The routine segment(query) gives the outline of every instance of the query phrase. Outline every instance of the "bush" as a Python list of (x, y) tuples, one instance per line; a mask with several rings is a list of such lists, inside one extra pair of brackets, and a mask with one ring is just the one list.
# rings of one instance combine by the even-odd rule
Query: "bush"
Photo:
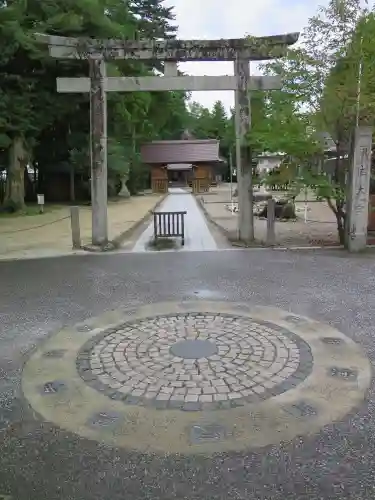
[[(279, 200), (275, 202), (275, 218), (279, 220), (287, 220), (296, 219), (295, 208), (294, 204), (286, 200)], [(259, 217), (267, 218), (267, 205), (265, 205), (259, 214)]]

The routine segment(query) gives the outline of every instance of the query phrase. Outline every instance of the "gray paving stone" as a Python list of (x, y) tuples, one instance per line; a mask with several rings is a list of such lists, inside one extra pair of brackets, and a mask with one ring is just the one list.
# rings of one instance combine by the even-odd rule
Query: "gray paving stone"
[(185, 397), (185, 401), (188, 402), (197, 402), (199, 399), (199, 395), (197, 394), (187, 394)]
[(267, 398), (289, 389), (308, 376), (312, 368), (312, 360), (310, 348), (287, 330), (276, 330), (272, 325), (266, 326), (241, 317), (234, 318), (227, 315), (217, 315), (213, 321), (210, 315), (187, 314), (145, 319), (132, 333), (132, 329), (112, 329), (112, 334), (102, 337), (98, 343), (90, 342), (82, 351), (77, 360), (77, 366), (83, 378), (94, 387), (98, 388), (96, 377), (100, 379), (100, 390), (106, 386), (112, 395), (116, 389), (122, 398), (131, 393), (141, 401), (148, 404), (158, 401), (170, 401), (174, 395), (178, 400), (184, 397), (186, 402), (197, 403), (199, 396), (209, 396), (201, 402), (214, 405), (229, 398), (233, 401), (248, 396)]
[(184, 411), (200, 411), (202, 407), (200, 403), (198, 402), (185, 402), (181, 409)]

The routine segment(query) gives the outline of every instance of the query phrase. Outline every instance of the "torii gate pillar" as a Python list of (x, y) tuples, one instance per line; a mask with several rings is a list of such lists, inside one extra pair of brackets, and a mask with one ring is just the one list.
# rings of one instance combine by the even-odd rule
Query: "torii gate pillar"
[(106, 67), (104, 59), (98, 58), (91, 58), (89, 61), (89, 71), (91, 81), (90, 90), (90, 148), (91, 170), (91, 198), (92, 220), (92, 244), (98, 246), (105, 245), (108, 241), (108, 218), (107, 213), (108, 193), (107, 144), (107, 98), (105, 89)]

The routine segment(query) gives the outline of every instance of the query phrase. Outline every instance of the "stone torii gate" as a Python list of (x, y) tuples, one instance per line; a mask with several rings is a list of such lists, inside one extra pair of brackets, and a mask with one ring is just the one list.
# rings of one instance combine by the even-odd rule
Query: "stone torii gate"
[[(252, 167), (250, 147), (246, 143), (246, 137), (251, 125), (251, 116), (249, 94), (250, 90), (272, 90), (282, 88), (279, 77), (267, 76), (250, 77), (250, 61), (268, 60), (280, 55), (285, 48), (298, 40), (299, 32), (289, 34), (245, 39), (207, 40), (168, 40), (156, 41), (102, 40), (73, 38), (45, 35), (37, 35), (38, 42), (48, 43), (50, 55), (55, 58), (64, 59), (78, 58), (89, 60), (89, 78), (57, 78), (57, 91), (65, 93), (89, 92), (90, 97), (92, 230), (92, 245), (102, 245), (108, 242), (107, 215), (107, 119), (106, 92), (161, 91), (194, 91), (231, 90), (235, 91), (236, 135), (240, 153), (237, 163), (239, 214), (239, 238), (244, 241), (254, 240), (253, 215)], [(138, 77), (106, 77), (106, 62), (111, 59), (156, 60), (165, 61), (164, 76)], [(177, 61), (234, 61), (234, 76), (178, 76)]]

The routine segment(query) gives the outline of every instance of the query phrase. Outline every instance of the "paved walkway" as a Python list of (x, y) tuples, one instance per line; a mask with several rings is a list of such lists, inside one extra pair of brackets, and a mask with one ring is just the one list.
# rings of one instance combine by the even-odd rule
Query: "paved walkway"
[[(193, 196), (180, 188), (170, 188), (170, 193), (158, 210), (161, 211), (186, 211), (187, 213), (185, 220), (185, 233), (186, 231), (184, 250), (195, 251), (204, 251), (217, 250), (217, 245), (210, 231), (206, 221)], [(144, 252), (149, 251), (147, 247), (154, 234), (153, 222), (152, 221), (136, 243), (133, 249), (134, 252)]]

